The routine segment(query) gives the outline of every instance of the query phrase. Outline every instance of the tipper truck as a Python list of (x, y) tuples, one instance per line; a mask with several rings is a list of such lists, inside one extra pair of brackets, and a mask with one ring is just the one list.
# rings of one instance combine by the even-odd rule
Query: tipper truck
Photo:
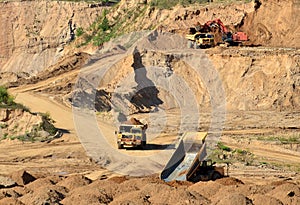
[(144, 148), (146, 145), (146, 133), (147, 125), (146, 125), (142, 123), (138, 120), (134, 118), (132, 118), (128, 121), (124, 122), (119, 126), (119, 130), (115, 132), (117, 136), (117, 141), (118, 149), (133, 147)]
[(211, 180), (215, 180), (221, 178), (225, 176), (224, 167), (218, 167), (210, 160), (205, 160), (206, 154), (206, 148), (205, 139), (208, 133), (204, 132), (186, 132), (178, 145), (176, 150), (165, 167), (161, 173), (160, 178), (167, 182), (176, 180), (179, 181), (189, 181), (194, 182)]

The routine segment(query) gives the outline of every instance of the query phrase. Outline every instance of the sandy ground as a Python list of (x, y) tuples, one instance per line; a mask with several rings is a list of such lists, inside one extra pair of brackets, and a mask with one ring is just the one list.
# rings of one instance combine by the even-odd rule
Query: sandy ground
[[(299, 42), (293, 25), (297, 25), (300, 5), (294, 1), (287, 1), (275, 3), (265, 0), (257, 12), (249, 2), (245, 8), (225, 6), (220, 14), (226, 23), (236, 25), (244, 21), (244, 28), (252, 38), (250, 44), (279, 47), (214, 48), (206, 51), (207, 56), (212, 60), (222, 79), (227, 94), (228, 110), (221, 141), (232, 149), (246, 151), (251, 160), (233, 161), (229, 167), (229, 177), (214, 181), (194, 183), (182, 182), (166, 183), (160, 180), (158, 175), (174, 150), (180, 118), (176, 109), (168, 109), (177, 106), (173, 99), (165, 92), (155, 93), (149, 97), (150, 104), (156, 103), (151, 98), (162, 99), (167, 103), (158, 108), (166, 110), (166, 117), (153, 114), (151, 127), (159, 128), (159, 132), (150, 132), (147, 149), (143, 150), (117, 150), (114, 132), (117, 126), (110, 115), (104, 112), (98, 113), (66, 107), (66, 99), (70, 93), (80, 72), (86, 74), (84, 83), (93, 84), (95, 88), (104, 88), (115, 90), (120, 86), (119, 81), (124, 80), (130, 88), (142, 85), (133, 77), (127, 81), (123, 78), (140, 66), (156, 66), (162, 68), (159, 72), (164, 75), (165, 68), (170, 67), (190, 85), (203, 106), (209, 105), (210, 101), (202, 81), (195, 77), (195, 73), (181, 61), (175, 59), (180, 56), (182, 49), (178, 47), (180, 40), (168, 39), (168, 35), (164, 35), (156, 41), (144, 43), (154, 49), (161, 45), (162, 50), (173, 47), (178, 50), (167, 56), (159, 52), (145, 51), (141, 47), (139, 56), (129, 55), (121, 61), (115, 62), (115, 58), (123, 57), (123, 48), (118, 45), (113, 49), (115, 56), (103, 63), (100, 59), (106, 57), (99, 53), (92, 55), (76, 53), (58, 61), (61, 54), (55, 40), (62, 38), (58, 34), (68, 32), (67, 21), (74, 11), (72, 5), (68, 7), (66, 16), (52, 18), (45, 2), (39, 4), (44, 8), (40, 14), (38, 9), (31, 9), (28, 2), (30, 27), (28, 33), (36, 32), (35, 28), (43, 30), (36, 43), (31, 42), (34, 38), (23, 39), (24, 29), (19, 29), (26, 25), (26, 9), (16, 3), (25, 13), (14, 20), (16, 27), (5, 29), (1, 43), (5, 48), (1, 54), (4, 58), (0, 63), (6, 66), (4, 71), (12, 71), (21, 66), (32, 75), (42, 70), (41, 80), (21, 78), (16, 84), (21, 86), (10, 90), (16, 97), (16, 101), (26, 105), (33, 112), (49, 112), (57, 127), (63, 132), (63, 136), (50, 142), (24, 142), (5, 140), (0, 141), (0, 177), (10, 176), (16, 183), (8, 184), (8, 178), (0, 178), (0, 204), (78, 204), (217, 204), (222, 205), (233, 204), (237, 205), (246, 204), (287, 204), (296, 205), (300, 204), (300, 156), (299, 143), (282, 144), (257, 138), (276, 135), (281, 136), (299, 136), (300, 123), (299, 104)], [(176, 30), (179, 24), (185, 30), (197, 19), (220, 10), (220, 6), (213, 9), (202, 8), (199, 12), (192, 7), (187, 13), (185, 9), (175, 9), (170, 16), (170, 27), (164, 29)], [(119, 68), (105, 75), (101, 85), (97, 81), (104, 67), (112, 62), (116, 63), (114, 68)], [(211, 113), (201, 112), (201, 129), (206, 130), (210, 127)], [(150, 23), (154, 19), (162, 19), (170, 14), (162, 12), (154, 12), (144, 26)], [(16, 8), (12, 3), (4, 3), (5, 16), (11, 17), (11, 10)], [(178, 92), (186, 104), (190, 99), (182, 85)], [(17, 170), (25, 170), (33, 176), (30, 181), (25, 183), (24, 176)], [(45, 26), (39, 25), (46, 12), (52, 21)], [(212, 82), (214, 79), (206, 69), (203, 75), (205, 80)], [(92, 19), (102, 10), (92, 6), (96, 10), (88, 11)], [(60, 13), (64, 7), (54, 2), (51, 6)], [(41, 36), (45, 38), (51, 49), (44, 49)], [(52, 30), (54, 19), (60, 19), (56, 30)], [(83, 14), (79, 7), (74, 19), (82, 19), (77, 13)], [(138, 114), (138, 118), (149, 118), (148, 114)], [(275, 17), (282, 26), (274, 26)], [(200, 53), (203, 58), (203, 52), (190, 50), (189, 53)], [(294, 48), (279, 48), (284, 44)], [(12, 43), (22, 46), (10, 48)], [(244, 20), (245, 10), (250, 12)], [(132, 108), (131, 112), (137, 112), (139, 108)], [(23, 44), (12, 41), (17, 38)], [(81, 69), (87, 60), (89, 65)], [(290, 18), (286, 22), (286, 16), (296, 17)], [(46, 36), (56, 36), (54, 40)], [(81, 25), (90, 24), (89, 20)], [(238, 17), (232, 15), (238, 12)], [(86, 4), (82, 8), (90, 7)], [(135, 177), (140, 175), (148, 177)]]
[[(103, 152), (97, 141), (97, 135), (93, 136), (91, 126), (85, 125), (86, 130), (76, 127), (73, 116), (72, 110), (44, 96), (40, 96), (26, 92), (17, 94), (17, 101), (26, 104), (34, 112), (50, 112), (52, 118), (56, 121), (55, 125), (59, 128), (63, 129), (65, 133), (61, 139), (57, 139), (49, 143), (24, 143), (13, 141), (5, 141), (1, 142), (0, 146), (7, 148), (1, 150), (2, 174), (7, 174), (16, 169), (16, 165), (20, 168), (32, 168), (33, 170), (46, 173), (64, 173), (66, 174), (99, 171), (107, 172), (94, 163), (95, 161), (103, 166), (108, 166), (100, 161)], [(298, 165), (298, 161), (300, 156), (299, 151), (286, 149), (282, 147), (255, 140), (251, 141), (246, 137), (238, 137), (248, 134), (263, 133), (273, 133), (279, 131), (272, 129), (252, 129), (247, 130), (231, 130), (225, 131), (221, 141), (230, 147), (248, 150), (257, 156), (274, 162), (292, 165)], [(162, 148), (158, 146), (164, 144), (166, 145), (174, 143), (176, 139), (176, 135), (168, 134), (170, 135), (163, 134), (148, 142), (150, 147), (145, 150), (117, 150), (115, 140), (114, 130), (116, 129), (110, 117), (104, 116), (97, 116), (95, 121), (97, 129), (101, 131), (104, 135), (104, 139), (114, 151), (124, 156), (152, 156), (160, 153)], [(246, 171), (242, 170), (246, 167), (232, 167), (231, 174), (236, 177), (251, 177), (256, 175), (258, 169), (253, 167)], [(272, 172), (266, 169), (258, 170), (259, 174), (258, 178), (273, 177), (277, 175), (292, 176), (296, 176), (294, 172), (279, 170), (272, 170)], [(168, 157), (161, 159), (162, 163), (160, 169), (166, 163)], [(90, 133), (78, 139), (77, 135), (82, 133)], [(174, 148), (165, 150), (172, 153)], [(42, 168), (39, 163), (43, 163)], [(96, 134), (100, 131), (95, 130)], [(12, 91), (17, 93), (17, 90)]]

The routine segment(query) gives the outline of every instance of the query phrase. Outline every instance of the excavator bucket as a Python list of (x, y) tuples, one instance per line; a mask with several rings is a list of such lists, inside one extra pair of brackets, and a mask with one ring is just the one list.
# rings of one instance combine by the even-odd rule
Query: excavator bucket
[(181, 181), (185, 181), (189, 179), (189, 175), (198, 167), (200, 162), (206, 157), (206, 152), (205, 139), (207, 135), (207, 132), (186, 132), (183, 136), (178, 145), (177, 148), (172, 156), (161, 173), (160, 178), (167, 182), (175, 180)]

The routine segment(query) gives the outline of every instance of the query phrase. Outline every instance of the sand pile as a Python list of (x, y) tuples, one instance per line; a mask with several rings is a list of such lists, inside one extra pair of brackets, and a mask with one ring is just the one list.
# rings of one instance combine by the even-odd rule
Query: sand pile
[(282, 204), (295, 205), (300, 203), (300, 185), (287, 181), (279, 181), (265, 185), (245, 184), (240, 180), (232, 177), (220, 179), (215, 181), (201, 182), (196, 183), (180, 182), (165, 183), (154, 176), (142, 178), (122, 177), (115, 177), (103, 180), (99, 179), (92, 181), (82, 175), (76, 175), (64, 176), (40, 177), (32, 182), (25, 185), (14, 185), (13, 187), (0, 189), (0, 204), (10, 203), (19, 204), (74, 204), (75, 200), (77, 204), (97, 204), (101, 203), (106, 204), (198, 204), (216, 204), (221, 205), (230, 204), (234, 205), (249, 204)]

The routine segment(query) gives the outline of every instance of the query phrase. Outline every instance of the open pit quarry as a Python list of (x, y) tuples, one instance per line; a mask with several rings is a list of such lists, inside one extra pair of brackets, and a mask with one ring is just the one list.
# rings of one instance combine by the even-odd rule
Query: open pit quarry
[[(300, 204), (300, 32), (300, 1), (294, 0), (272, 1), (268, 0), (219, 2), (182, 6), (178, 5), (171, 9), (156, 8), (150, 1), (129, 0), (116, 3), (57, 1), (0, 1), (0, 8), (0, 77), (0, 85), (6, 87), (17, 103), (21, 103), (29, 109), (13, 110), (0, 107), (1, 136), (0, 147), (0, 204), (75, 204), (126, 204), (256, 204), (288, 204), (295, 205)], [(165, 182), (158, 177), (174, 151), (182, 134), (189, 131), (209, 132), (207, 139), (210, 143), (209, 156), (222, 166), (227, 163), (229, 176), (215, 181), (203, 181), (195, 183), (184, 181)], [(189, 49), (185, 37), (189, 28), (219, 17), (231, 31), (244, 31), (250, 38), (243, 46), (217, 46), (206, 49)], [(146, 149), (117, 149), (115, 132), (119, 124), (130, 117), (135, 117), (148, 124)], [(52, 134), (39, 131), (38, 135), (42, 137), (27, 141), (17, 137), (25, 134), (43, 121), (38, 113), (46, 113), (58, 131)], [(102, 36), (111, 36), (110, 41), (99, 44)], [(106, 33), (99, 33), (98, 27), (103, 29), (108, 25)]]

